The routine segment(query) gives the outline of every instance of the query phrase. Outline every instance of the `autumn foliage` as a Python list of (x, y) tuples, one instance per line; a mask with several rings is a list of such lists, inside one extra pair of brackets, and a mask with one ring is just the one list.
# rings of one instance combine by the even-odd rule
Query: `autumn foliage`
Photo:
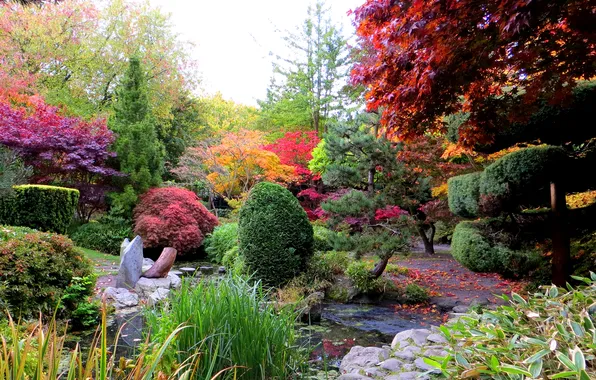
[(304, 132), (299, 131), (295, 132), (287, 132), (284, 136), (273, 143), (262, 147), (274, 153), (279, 157), (280, 161), (283, 165), (288, 165), (294, 167), (300, 182), (308, 180), (312, 174), (308, 167), (309, 160), (312, 160), (312, 151), (319, 143), (320, 139), (315, 131)]
[(173, 172), (182, 179), (189, 180), (203, 180), (208, 182), (213, 188), (215, 192), (229, 199), (236, 197), (248, 192), (255, 184), (263, 181), (278, 182), (292, 182), (295, 177), (295, 170), (293, 166), (283, 164), (275, 153), (263, 148), (264, 142), (264, 136), (262, 132), (242, 129), (236, 133), (225, 133), (219, 143), (214, 145), (205, 145), (188, 149), (180, 159), (180, 164)]
[(146, 247), (172, 247), (178, 250), (179, 254), (188, 253), (200, 247), (206, 235), (211, 232), (218, 223), (218, 219), (203, 206), (195, 193), (181, 188), (170, 187), (166, 188), (155, 188), (142, 195), (134, 213), (135, 228), (134, 232), (142, 237)]
[(383, 109), (383, 123), (391, 133), (403, 139), (411, 139), (427, 132), (443, 130), (442, 116), (464, 111), (471, 114), (460, 130), (459, 143), (466, 146), (490, 142), (492, 133), (502, 126), (498, 124), (499, 103), (514, 100), (515, 107), (507, 110), (507, 120), (525, 119), (543, 101), (558, 103), (568, 98), (579, 79), (588, 79), (596, 76), (594, 36), (593, 26), (596, 21), (592, 3), (586, 0), (556, 1), (480, 0), (446, 1), (417, 0), (405, 2), (388, 0), (368, 0), (354, 12), (357, 30), (363, 46), (368, 53), (352, 71), (352, 80), (368, 87), (367, 100), (369, 110)]

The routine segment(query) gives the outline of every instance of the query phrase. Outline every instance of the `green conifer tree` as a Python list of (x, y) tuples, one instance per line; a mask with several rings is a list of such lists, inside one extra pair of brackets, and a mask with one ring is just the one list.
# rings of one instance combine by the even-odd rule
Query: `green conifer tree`
[(139, 59), (131, 57), (128, 69), (121, 81), (113, 108), (114, 112), (109, 124), (111, 129), (117, 134), (115, 145), (119, 170), (128, 176), (124, 182), (124, 192), (113, 197), (113, 206), (120, 210), (124, 215), (129, 215), (136, 201), (136, 196), (161, 183), (164, 166), (164, 147), (157, 137), (155, 120), (152, 116), (147, 97), (146, 82)]

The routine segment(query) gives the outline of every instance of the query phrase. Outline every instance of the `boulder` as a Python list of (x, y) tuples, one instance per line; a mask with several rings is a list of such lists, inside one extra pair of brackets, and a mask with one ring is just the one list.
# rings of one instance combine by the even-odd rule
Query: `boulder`
[(158, 278), (150, 279), (152, 278), (141, 277), (138, 281), (135, 287), (135, 291), (144, 298), (148, 298), (159, 289), (163, 289), (167, 290), (174, 289), (180, 286), (181, 282), (180, 278), (174, 274), (170, 273), (166, 278)]
[(143, 257), (143, 243), (140, 236), (136, 236), (130, 243), (125, 244), (127, 239), (123, 242), (122, 247), (120, 266), (116, 281), (116, 288), (134, 288), (142, 273)]
[(139, 298), (137, 294), (130, 292), (128, 289), (120, 288), (109, 287), (104, 290), (104, 295), (106, 302), (110, 303), (117, 309), (123, 309), (137, 306), (139, 303)]
[(414, 329), (403, 331), (397, 334), (394, 338), (391, 345), (392, 348), (400, 347), (401, 341), (407, 341), (411, 340), (417, 345), (422, 345), (426, 343), (427, 338), (432, 332), (427, 329)]
[(165, 247), (157, 260), (150, 269), (143, 273), (143, 277), (150, 278), (166, 278), (173, 265), (177, 255), (177, 250), (170, 247)]
[(162, 288), (158, 288), (156, 291), (149, 295), (148, 302), (149, 305), (152, 306), (156, 305), (160, 301), (167, 298), (171, 290)]
[(342, 360), (340, 366), (340, 373), (359, 373), (360, 370), (373, 367), (379, 364), (379, 363), (388, 359), (390, 352), (386, 349), (375, 347), (370, 347), (354, 346), (346, 356)]

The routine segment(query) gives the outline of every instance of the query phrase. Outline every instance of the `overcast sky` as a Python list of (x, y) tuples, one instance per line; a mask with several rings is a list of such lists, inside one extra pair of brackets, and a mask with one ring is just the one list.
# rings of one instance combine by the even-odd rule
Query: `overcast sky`
[[(197, 60), (202, 81), (202, 87), (208, 92), (213, 93), (219, 91), (227, 98), (240, 103), (256, 105), (256, 99), (264, 99), (272, 71), (270, 52), (283, 51), (284, 47), (279, 30), (292, 30), (304, 21), (310, 0), (150, 0), (151, 3), (170, 13), (175, 29), (183, 39), (193, 42), (195, 46), (192, 56)], [(343, 25), (344, 35), (353, 34), (351, 19), (345, 14), (360, 5), (365, 0), (327, 0), (326, 4), (330, 7), (334, 21)]]

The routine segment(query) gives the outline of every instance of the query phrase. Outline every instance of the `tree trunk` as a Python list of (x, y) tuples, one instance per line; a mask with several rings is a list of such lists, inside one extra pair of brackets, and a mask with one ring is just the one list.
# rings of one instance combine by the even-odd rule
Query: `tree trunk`
[(368, 197), (372, 198), (374, 194), (374, 178), (376, 170), (374, 166), (373, 166), (369, 169), (368, 174), (367, 189)]
[(570, 240), (567, 228), (567, 209), (565, 196), (565, 192), (561, 184), (556, 182), (551, 182), (552, 240), (553, 249), (552, 264), (552, 278), (553, 284), (564, 287), (570, 274)]
[(425, 253), (429, 254), (430, 255), (435, 254), (434, 247), (432, 239), (434, 236), (435, 230), (434, 225), (431, 225), (431, 237), (430, 241), (429, 238), (426, 233), (424, 226), (425, 225), (418, 225), (417, 229), (424, 245)]
[(373, 279), (379, 278), (383, 273), (387, 266), (388, 262), (392, 255), (388, 255), (380, 260), (370, 272)]

